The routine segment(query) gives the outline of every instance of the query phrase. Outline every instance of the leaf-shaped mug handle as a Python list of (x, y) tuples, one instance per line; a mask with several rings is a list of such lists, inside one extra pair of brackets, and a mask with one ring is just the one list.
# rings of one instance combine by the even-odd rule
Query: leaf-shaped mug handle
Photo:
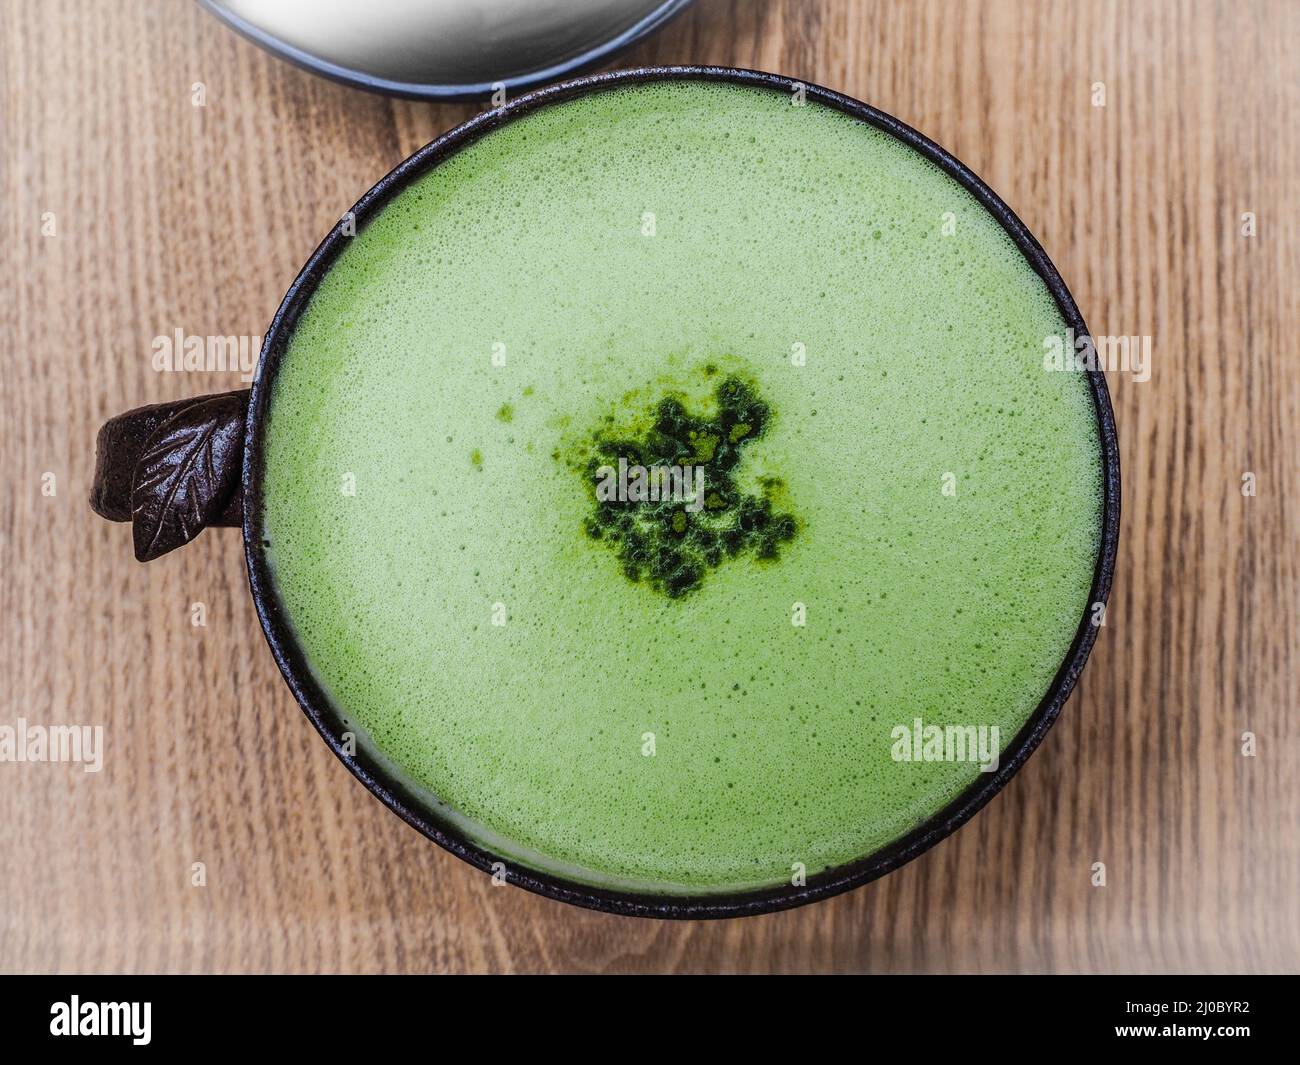
[(207, 526), (240, 526), (242, 522), (241, 473), (245, 424), (250, 392), (241, 390), (138, 408), (109, 420), (100, 428), (96, 445), (96, 466), (90, 498), (91, 509), (108, 520), (132, 523), (136, 559), (147, 562), (185, 544)]

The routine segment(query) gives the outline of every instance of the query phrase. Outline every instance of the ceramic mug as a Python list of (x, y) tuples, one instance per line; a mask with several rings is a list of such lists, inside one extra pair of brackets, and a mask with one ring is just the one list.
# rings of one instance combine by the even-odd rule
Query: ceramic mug
[[(355, 228), (343, 221), (328, 233), (290, 287), (266, 333), (252, 389), (141, 408), (112, 419), (100, 430), (91, 506), (106, 519), (132, 522), (137, 557), (145, 561), (187, 541), (208, 525), (242, 527), (250, 591), (271, 652), (300, 706), (331, 749), (372, 793), (409, 824), (452, 853), (487, 873), (506, 869), (507, 881), (553, 899), (612, 913), (661, 918), (714, 918), (760, 914), (816, 901), (864, 884), (910, 861), (964, 824), (1009, 781), (1044, 737), (1071, 692), (1092, 647), (1097, 631), (1088, 614), (1081, 618), (1068, 652), (1037, 708), (1006, 749), (996, 771), (980, 775), (963, 793), (900, 839), (854, 861), (808, 878), (806, 883), (730, 893), (661, 895), (599, 887), (514, 864), (469, 838), (393, 770), (362, 750), (345, 749), (346, 724), (314, 679), (277, 596), (260, 530), (265, 428), (272, 386), (287, 342), (305, 306), (350, 237), (414, 181), (486, 133), (541, 108), (615, 86), (678, 79), (715, 81), (791, 93), (802, 87), (809, 100), (834, 108), (893, 136), (935, 164), (970, 193), (998, 221), (1047, 286), (1065, 323), (1080, 339), (1088, 336), (1086, 325), (1058, 271), (1020, 220), (972, 171), (940, 147), (893, 117), (835, 92), (773, 74), (717, 67), (665, 67), (622, 71), (580, 78), (528, 94), (477, 116), (422, 148), (379, 181), (349, 212)], [(1085, 371), (1097, 416), (1103, 490), (1102, 531), (1088, 603), (1105, 603), (1109, 594), (1117, 551), (1120, 491), (1116, 426), (1103, 374)], [(159, 486), (180, 481), (188, 487), (172, 494), (169, 507), (158, 507)]]

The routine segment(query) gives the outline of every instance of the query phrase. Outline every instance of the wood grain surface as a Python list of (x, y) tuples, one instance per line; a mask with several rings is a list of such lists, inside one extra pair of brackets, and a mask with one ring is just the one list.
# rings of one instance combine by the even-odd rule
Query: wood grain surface
[[(1153, 376), (1109, 375), (1123, 444), (1123, 536), (1110, 615), (1082, 683), (1046, 742), (1004, 792), (968, 826), (904, 869), (853, 893), (798, 911), (732, 922), (671, 924), (593, 914), (492, 884), (385, 812), (330, 754), (296, 706), (268, 653), (248, 595), (238, 532), (221, 529), (146, 567), (133, 562), (128, 527), (99, 521), (86, 506), (96, 429), (104, 418), (143, 403), (240, 386), (236, 374), (159, 374), (150, 367), (157, 334), (261, 334), (298, 268), (342, 211), (395, 163), (478, 108), (391, 101), (320, 80), (269, 57), (181, 0), (1, 0), (3, 216), (0, 546), (0, 722), (102, 724), (107, 752), (97, 775), (69, 765), (0, 764), (0, 969), (24, 971), (1295, 971), (1300, 968), (1300, 694), (1297, 689), (1298, 542), (1300, 253), (1295, 212), (1300, 209), (1300, 5), (1293, 1), (705, 0), (620, 63), (709, 62), (770, 69), (845, 91), (909, 122), (964, 159), (1018, 211), (1060, 268), (1095, 333), (1152, 336)], [(194, 862), (205, 864), (207, 886), (191, 886)], [(1092, 886), (1093, 863), (1106, 863), (1106, 886)], [(205, 604), (207, 626), (191, 625), (193, 603)], [(1243, 732), (1255, 734), (1256, 756), (1242, 756)]]

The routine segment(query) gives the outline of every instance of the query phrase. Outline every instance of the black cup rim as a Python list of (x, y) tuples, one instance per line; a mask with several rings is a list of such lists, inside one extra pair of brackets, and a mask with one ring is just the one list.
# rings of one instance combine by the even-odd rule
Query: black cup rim
[(661, 28), (685, 10), (695, 0), (664, 0), (635, 23), (607, 39), (569, 58), (546, 67), (515, 74), (493, 82), (435, 82), (403, 81), (380, 77), (352, 67), (332, 62), (288, 42), (212, 0), (199, 0), (200, 5), (220, 21), (267, 52), (302, 69), (337, 83), (371, 92), (400, 98), (444, 102), (486, 99), (501, 85), (508, 94), (526, 90), (578, 74), (612, 60)]
[[(962, 826), (1004, 787), (1042, 740), (1073, 689), (1098, 634), (1086, 608), (1069, 650), (1040, 704), (1009, 745), (997, 770), (983, 775), (954, 800), (897, 841), (863, 857), (808, 878), (807, 883), (740, 892), (663, 895), (598, 887), (520, 866), (466, 838), (457, 828), (435, 816), (400, 780), (360, 750), (349, 756), (341, 743), (346, 727), (313, 677), (280, 604), (259, 535), (265, 418), (273, 379), (287, 340), (308, 300), (349, 239), (343, 220), (326, 236), (291, 285), (266, 334), (252, 390), (246, 424), (243, 469), (243, 532), (250, 589), (271, 652), (303, 711), (332, 750), (364, 786), (407, 823), (451, 853), (486, 873), (505, 868), (508, 882), (545, 897), (613, 914), (668, 919), (730, 918), (774, 912), (827, 898), (870, 882), (912, 860)], [(357, 231), (396, 194), (452, 154), (492, 130), (537, 108), (614, 86), (669, 80), (717, 81), (792, 93), (802, 86), (807, 98), (840, 110), (902, 140), (961, 184), (997, 219), (1046, 284), (1076, 338), (1091, 335), (1060, 274), (1022, 222), (978, 176), (944, 149), (893, 117), (832, 90), (766, 72), (712, 66), (677, 66), (633, 69), (578, 78), (522, 96), (500, 108), (479, 114), (419, 150), (381, 179), (350, 211)], [(1107, 602), (1118, 548), (1120, 497), (1118, 436), (1104, 374), (1086, 369), (1097, 417), (1103, 477), (1102, 531), (1088, 604)]]

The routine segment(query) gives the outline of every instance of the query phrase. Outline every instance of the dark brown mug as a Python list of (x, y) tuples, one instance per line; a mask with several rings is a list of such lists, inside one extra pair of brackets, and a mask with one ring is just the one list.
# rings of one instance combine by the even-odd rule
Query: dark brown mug
[[(1081, 618), (1069, 651), (1037, 708), (1006, 749), (998, 766), (904, 837), (854, 861), (809, 878), (806, 884), (731, 893), (664, 895), (608, 889), (515, 865), (470, 839), (386, 765), (361, 750), (344, 749), (349, 728), (313, 678), (277, 597), (260, 531), (264, 436), (271, 387), (287, 342), (307, 302), (349, 238), (410, 183), (486, 133), (537, 109), (611, 86), (677, 79), (714, 80), (791, 93), (801, 88), (811, 100), (839, 110), (901, 140), (963, 186), (998, 221), (1047, 286), (1065, 322), (1077, 338), (1090, 337), (1079, 310), (1055, 267), (1016, 215), (963, 163), (897, 119), (835, 92), (778, 75), (719, 67), (665, 67), (622, 71), (581, 78), (528, 94), (473, 118), (421, 149), (380, 180), (324, 239), (293, 282), (266, 333), (252, 389), (139, 408), (111, 420), (100, 429), (91, 507), (106, 519), (132, 522), (136, 555), (144, 562), (186, 542), (208, 526), (241, 526), (251, 593), (273, 656), (302, 709), (337, 756), (370, 791), (411, 826), (468, 863), (541, 895), (606, 912), (658, 918), (733, 917), (771, 912), (826, 898), (873, 880), (918, 856), (972, 818), (1016, 773), (1053, 724), (1085, 664), (1097, 631), (1088, 614)], [(1088, 602), (1104, 605), (1109, 594), (1117, 551), (1120, 495), (1117, 433), (1105, 379), (1099, 370), (1086, 370), (1098, 425), (1103, 485), (1102, 533)]]

